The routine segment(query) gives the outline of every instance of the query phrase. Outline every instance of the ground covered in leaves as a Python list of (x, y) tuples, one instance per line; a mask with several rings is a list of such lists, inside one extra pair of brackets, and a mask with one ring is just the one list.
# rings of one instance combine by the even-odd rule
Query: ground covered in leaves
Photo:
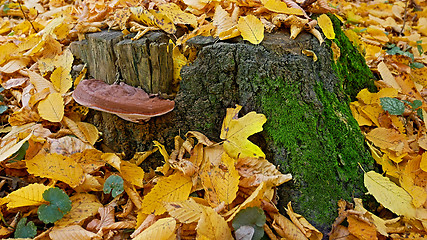
[[(382, 169), (381, 174), (372, 171), (365, 174), (365, 186), (378, 203), (363, 206), (361, 199), (354, 199), (354, 204), (342, 201), (338, 206), (339, 214), (329, 237), (333, 239), (419, 239), (425, 237), (427, 225), (427, 139), (425, 126), (427, 85), (427, 1), (414, 1), (294, 1), (290, 0), (214, 1), (185, 0), (181, 1), (91, 1), (33, 0), (24, 2), (0, 1), (0, 65), (1, 89), (0, 118), (2, 122), (0, 149), (1, 189), (0, 193), (1, 219), (0, 237), (47, 239), (231, 239), (322, 239), (322, 235), (301, 216), (293, 212), (290, 202), (287, 207), (287, 217), (280, 214), (275, 206), (275, 187), (291, 179), (292, 175), (281, 173), (266, 160), (262, 150), (247, 139), (251, 135), (262, 130), (262, 126), (267, 120), (264, 115), (251, 112), (239, 118), (240, 106), (228, 109), (219, 135), (223, 142), (214, 144), (200, 132), (188, 132), (184, 138), (175, 137), (175, 149), (165, 149), (159, 141), (151, 151), (136, 154), (130, 161), (123, 161), (120, 154), (102, 152), (96, 149), (99, 134), (95, 126), (83, 121), (88, 109), (75, 103), (71, 96), (72, 90), (86, 74), (86, 66), (74, 64), (74, 58), (67, 46), (70, 42), (84, 38), (84, 34), (108, 28), (134, 34), (134, 40), (153, 30), (163, 31), (174, 37), (174, 78), (178, 83), (180, 67), (194, 59), (194, 53), (187, 51), (185, 44), (189, 38), (200, 35), (217, 37), (222, 40), (241, 36), (245, 40), (253, 44), (261, 43), (265, 33), (288, 27), (294, 39), (302, 31), (307, 31), (317, 37), (320, 43), (334, 39), (335, 35), (330, 18), (323, 13), (335, 14), (341, 19), (345, 33), (362, 54), (380, 80), (376, 81), (378, 92), (361, 91), (349, 106), (366, 137), (374, 158)], [(157, 150), (163, 167), (144, 172), (138, 165)], [(339, 46), (331, 44), (335, 61), (341, 57)], [(317, 59), (312, 51), (303, 51), (307, 55)]]

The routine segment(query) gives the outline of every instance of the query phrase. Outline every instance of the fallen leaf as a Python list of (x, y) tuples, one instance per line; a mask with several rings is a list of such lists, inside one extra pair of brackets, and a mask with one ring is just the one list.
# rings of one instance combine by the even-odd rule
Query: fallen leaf
[(327, 38), (333, 40), (331, 39), (335, 39), (335, 34), (332, 22), (330, 18), (325, 14), (321, 14), (317, 19), (319, 27), (321, 28), (323, 32), (326, 37)]
[(60, 122), (62, 119), (64, 115), (64, 102), (62, 97), (60, 93), (52, 93), (45, 99), (40, 101), (38, 107), (38, 111), (41, 117), (46, 120), (53, 122)]
[(43, 194), (47, 189), (51, 188), (42, 184), (34, 183), (21, 188), (11, 193), (5, 197), (7, 204), (8, 209), (18, 208), (19, 207), (33, 206), (37, 206), (48, 203), (43, 198)]
[(176, 239), (175, 235), (176, 221), (174, 218), (168, 217), (169, 218), (164, 218), (160, 219), (157, 221), (134, 238), (132, 239), (137, 240), (154, 239), (163, 240)]
[(155, 187), (143, 198), (142, 205), (142, 212), (148, 214), (154, 213), (157, 215), (163, 214), (166, 210), (163, 203), (171, 202), (182, 201), (187, 199), (190, 193), (192, 186), (192, 182), (190, 178), (178, 173), (166, 177), (160, 178)]
[(41, 177), (46, 177), (54, 180), (58, 180), (69, 184), (72, 188), (76, 187), (84, 181), (83, 169), (72, 159), (68, 157), (53, 153), (45, 156), (40, 154), (36, 156), (30, 160), (26, 160), (27, 171), (31, 174)]
[(251, 142), (247, 138), (253, 134), (262, 131), (262, 126), (266, 121), (265, 115), (252, 112), (249, 113), (242, 118), (238, 118), (238, 114), (242, 106), (237, 105), (236, 108), (228, 108), (227, 113), (222, 125), (221, 133), (220, 138), (224, 140), (224, 148), (228, 155), (233, 158), (258, 157), (265, 157), (265, 155), (260, 148)]
[(409, 218), (415, 218), (415, 209), (411, 202), (412, 198), (404, 189), (398, 186), (387, 178), (382, 176), (374, 171), (369, 172), (364, 174), (364, 183), (369, 192), (368, 193), (374, 196), (376, 200), (380, 203), (385, 207), (396, 214), (405, 216)]
[(264, 26), (261, 21), (256, 17), (253, 15), (248, 15), (244, 17), (240, 16), (238, 23), (238, 29), (240, 32), (243, 39), (248, 41), (253, 44), (260, 44), (264, 37)]

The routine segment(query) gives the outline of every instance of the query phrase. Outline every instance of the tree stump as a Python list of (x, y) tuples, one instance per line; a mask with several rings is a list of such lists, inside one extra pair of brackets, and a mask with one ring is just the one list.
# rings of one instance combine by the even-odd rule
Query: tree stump
[[(301, 214), (325, 233), (329, 230), (333, 221), (337, 215), (337, 201), (342, 198), (348, 200), (361, 195), (366, 191), (363, 185), (363, 171), (358, 167), (359, 163), (367, 169), (372, 168), (373, 161), (364, 144), (364, 138), (348, 107), (349, 98), (344, 89), (357, 93), (363, 86), (372, 86), (372, 76), (363, 59), (336, 25), (337, 43), (341, 48), (341, 57), (337, 63), (332, 62), (331, 51), (327, 44), (319, 45), (319, 41), (311, 35), (302, 33), (294, 40), (289, 39), (288, 30), (266, 35), (262, 43), (258, 45), (252, 45), (242, 40), (220, 41), (207, 37), (195, 37), (187, 43), (199, 51), (195, 61), (182, 69), (180, 87), (175, 99), (176, 107), (173, 112), (141, 124), (127, 122), (112, 114), (91, 111), (87, 120), (95, 124), (103, 134), (103, 142), (116, 152), (124, 152), (130, 157), (134, 152), (151, 149), (153, 140), (157, 140), (172, 149), (174, 136), (179, 135), (183, 136), (189, 130), (199, 131), (205, 134), (212, 140), (219, 141), (220, 128), (227, 108), (239, 104), (243, 106), (242, 114), (252, 111), (265, 114), (268, 120), (264, 127), (264, 131), (249, 138), (261, 147), (269, 160), (278, 166), (283, 173), (292, 173), (293, 181), (284, 184), (278, 191), (280, 199), (280, 211), (291, 200), (296, 212)], [(156, 70), (169, 77), (167, 65), (160, 64), (160, 69), (154, 69), (151, 63), (150, 72), (143, 65), (152, 62), (152, 52), (147, 43), (152, 35), (148, 35), (138, 41), (122, 40), (113, 33), (120, 41), (112, 41), (115, 55), (120, 57), (125, 56), (130, 61), (120, 63), (113, 69), (120, 72), (122, 77), (129, 75), (131, 80), (151, 74)], [(95, 77), (105, 74), (104, 81), (111, 82), (112, 74), (100, 73), (89, 64), (89, 73)], [(88, 58), (81, 55), (82, 43), (76, 43), (73, 47), (73, 52), (84, 60)], [(301, 53), (302, 50), (312, 50), (318, 57), (317, 61)], [(134, 73), (125, 73), (128, 69), (134, 69)], [(125, 81), (135, 86), (139, 82)], [(95, 47), (87, 51), (97, 50)], [(89, 40), (93, 34), (88, 34)], [(350, 75), (358, 76), (353, 79)], [(143, 88), (150, 89), (143, 84)]]

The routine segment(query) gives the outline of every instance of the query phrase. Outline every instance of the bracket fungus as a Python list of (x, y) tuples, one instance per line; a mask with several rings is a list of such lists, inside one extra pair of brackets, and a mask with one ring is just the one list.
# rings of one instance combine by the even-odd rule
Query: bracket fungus
[(152, 117), (163, 115), (173, 110), (175, 105), (174, 101), (163, 99), (147, 93), (144, 90), (130, 86), (124, 83), (110, 85), (100, 80), (91, 79), (93, 80), (84, 80), (79, 83), (72, 95), (76, 102), (84, 106), (97, 110), (110, 113), (115, 114), (124, 119), (132, 122), (139, 123), (142, 121), (147, 121)]

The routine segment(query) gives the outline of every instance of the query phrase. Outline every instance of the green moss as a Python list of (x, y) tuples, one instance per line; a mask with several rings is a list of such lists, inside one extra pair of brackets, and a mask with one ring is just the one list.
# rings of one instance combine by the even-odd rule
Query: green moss
[[(336, 35), (334, 41), (340, 49), (341, 52), (340, 57), (337, 62), (332, 64), (332, 67), (341, 81), (341, 84), (344, 91), (353, 101), (359, 91), (364, 88), (368, 88), (372, 92), (376, 92), (376, 88), (373, 82), (374, 76), (369, 68), (366, 64), (364, 57), (360, 54), (356, 47), (354, 47), (350, 40), (345, 35), (341, 28), (341, 23), (339, 19), (332, 14), (328, 14), (332, 21), (334, 27), (334, 31)], [(326, 40), (330, 47), (331, 41), (329, 40)]]
[(262, 95), (260, 101), (263, 111), (266, 115), (268, 120), (264, 128), (268, 136), (272, 138), (276, 146), (287, 150), (287, 159), (280, 163), (285, 173), (292, 173), (295, 185), (301, 192), (298, 203), (298, 211), (310, 220), (327, 225), (332, 223), (337, 215), (337, 200), (342, 199), (351, 200), (352, 196), (363, 194), (363, 175), (358, 166), (358, 161), (364, 165), (372, 161), (369, 155), (364, 149), (364, 141), (356, 122), (351, 116), (347, 103), (339, 101), (335, 94), (324, 90), (320, 84), (314, 87), (320, 103), (301, 101), (299, 97), (295, 94), (300, 92), (299, 82), (291, 83), (282, 79), (264, 79), (266, 94)]

